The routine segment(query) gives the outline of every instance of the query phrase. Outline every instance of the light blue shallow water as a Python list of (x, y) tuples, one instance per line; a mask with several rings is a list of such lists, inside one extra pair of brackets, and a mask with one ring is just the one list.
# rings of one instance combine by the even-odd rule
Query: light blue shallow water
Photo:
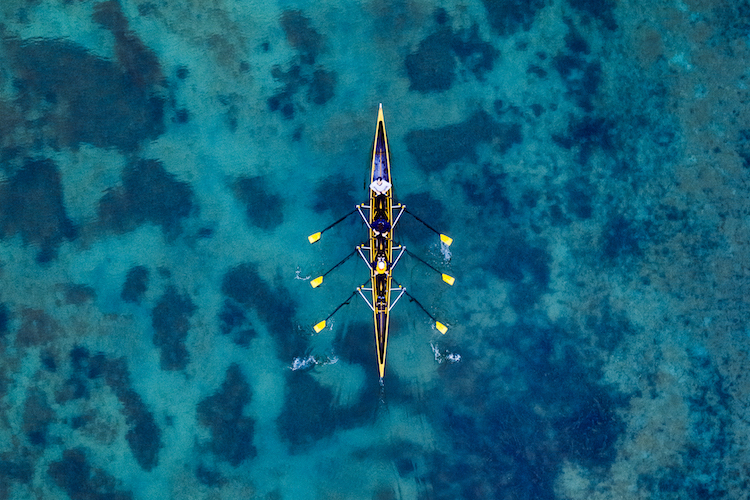
[[(747, 326), (748, 165), (746, 1), (715, 5), (597, 1), (351, 2), (57, 2), (9, 0), (0, 11), (0, 498), (143, 499), (392, 499), (550, 499), (741, 498), (746, 490)], [(449, 331), (442, 336), (416, 304), (404, 299), (394, 308), (384, 384), (378, 382), (370, 309), (356, 296), (315, 336), (311, 329), (369, 277), (365, 265), (351, 258), (314, 291), (308, 281), (333, 266), (367, 236), (354, 215), (310, 246), (305, 239), (364, 201), (379, 102), (384, 106), (396, 199), (456, 241), (449, 249), (412, 217), (399, 222), (395, 237), (426, 262), (457, 277), (453, 288), (413, 258), (401, 261), (394, 275)]]

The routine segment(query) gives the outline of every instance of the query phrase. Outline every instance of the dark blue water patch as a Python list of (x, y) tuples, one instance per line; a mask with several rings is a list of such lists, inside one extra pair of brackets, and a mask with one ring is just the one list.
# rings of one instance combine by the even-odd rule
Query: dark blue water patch
[(569, 19), (564, 19), (565, 23), (568, 28), (568, 31), (564, 38), (566, 48), (570, 53), (578, 56), (579, 57), (584, 57), (590, 53), (590, 45), (577, 29), (574, 23)]
[(82, 142), (105, 148), (114, 147), (124, 152), (135, 152), (144, 141), (153, 140), (164, 132), (163, 114), (165, 101), (158, 93), (139, 83), (139, 73), (122, 69), (112, 62), (90, 54), (86, 49), (69, 41), (40, 39), (29, 42), (13, 39), (4, 39), (7, 59), (12, 65), (18, 97), (15, 104), (26, 110), (37, 110), (42, 117), (36, 122), (25, 122), (20, 126), (31, 129), (42, 125), (50, 143), (57, 147), (78, 147)]
[(235, 180), (232, 185), (234, 195), (240, 203), (244, 206), (247, 219), (251, 225), (267, 231), (271, 231), (283, 223), (283, 198), (270, 190), (266, 178), (260, 177), (241, 177)]
[(254, 421), (249, 417), (243, 416), (244, 407), (251, 401), (251, 388), (237, 364), (231, 364), (227, 370), (224, 381), (216, 393), (200, 401), (197, 406), (197, 412), (198, 422), (209, 429), (211, 436), (209, 448), (217, 457), (236, 467), (246, 460), (255, 457), (256, 450), (252, 443), (254, 431)]
[(26, 308), (21, 310), (21, 324), (17, 331), (15, 340), (16, 346), (21, 347), (41, 346), (49, 343), (59, 336), (60, 332), (60, 327), (56, 320), (44, 311), (37, 309)]
[(442, 92), (451, 88), (455, 79), (456, 60), (451, 50), (452, 34), (451, 29), (443, 28), (429, 36), (420, 42), (417, 52), (408, 55), (405, 59), (405, 64), (410, 83), (410, 89), (421, 93), (436, 92)]
[(469, 175), (463, 175), (459, 183), (468, 201), (479, 208), (484, 216), (506, 218), (511, 214), (512, 204), (507, 194), (507, 175), (503, 172), (501, 167), (497, 166), (483, 165), (481, 173)]
[(62, 404), (69, 401), (84, 398), (88, 398), (90, 394), (86, 380), (76, 376), (72, 376), (65, 380), (60, 388), (59, 387), (55, 394), (55, 402)]
[(4, 201), (0, 207), (0, 238), (6, 238), (20, 233), (25, 244), (32, 244), (40, 248), (36, 260), (42, 264), (56, 258), (57, 248), (64, 240), (74, 240), (77, 236), (77, 230), (66, 214), (63, 198), (60, 174), (55, 164), (50, 159), (26, 159), (22, 168), (13, 174), (7, 182), (0, 185), (0, 196)]
[(617, 24), (614, 15), (614, 11), (616, 4), (615, 0), (568, 0), (569, 5), (580, 12), (591, 17), (599, 21), (604, 28), (613, 31), (617, 29)]
[(295, 329), (292, 322), (296, 312), (296, 307), (287, 290), (282, 286), (271, 286), (258, 275), (256, 264), (245, 263), (234, 267), (227, 271), (223, 277), (221, 290), (225, 296), (244, 306), (253, 308), (261, 321), (267, 325), (269, 331), (276, 341), (281, 355), (285, 359), (290, 359), (306, 350), (307, 338), (302, 336)]
[(223, 485), (225, 481), (220, 472), (209, 467), (203, 464), (199, 464), (196, 469), (195, 475), (199, 483), (212, 488)]
[(257, 338), (257, 333), (252, 327), (248, 320), (242, 307), (230, 299), (226, 299), (218, 316), (220, 332), (224, 335), (229, 335), (233, 343), (242, 347), (247, 347), (252, 339)]
[(34, 447), (44, 448), (47, 443), (48, 426), (56, 421), (55, 414), (50, 406), (44, 393), (35, 389), (29, 392), (24, 403), (23, 412), (23, 431), (29, 444)]
[(81, 305), (87, 302), (93, 301), (96, 297), (96, 293), (94, 289), (88, 285), (69, 283), (64, 285), (63, 284), (64, 300), (67, 305)]
[(126, 302), (131, 303), (140, 303), (144, 296), (144, 295), (148, 288), (149, 272), (148, 268), (142, 265), (132, 266), (128, 271), (121, 293), (121, 299)]
[[(354, 182), (349, 178), (345, 178), (339, 175), (333, 175), (327, 177), (315, 186), (315, 199), (312, 208), (318, 213), (328, 210), (333, 214), (342, 216), (354, 208), (357, 203), (353, 193), (356, 189), (359, 193), (358, 187), (362, 185)], [(331, 197), (332, 192), (337, 194)]]
[(308, 88), (307, 101), (319, 105), (327, 103), (330, 99), (334, 97), (337, 78), (337, 74), (333, 71), (329, 71), (322, 69), (316, 69), (313, 73)]
[(470, 30), (454, 32), (451, 44), (451, 48), (463, 66), (467, 68), (478, 80), (483, 81), (486, 74), (493, 70), (494, 64), (500, 53), (494, 46), (489, 43), (482, 40), (479, 35), (478, 27), (475, 23)]
[(541, 79), (547, 78), (548, 72), (544, 68), (537, 64), (530, 64), (527, 68), (526, 73), (530, 75), (534, 75)]
[(534, 21), (537, 12), (547, 4), (547, 0), (512, 0), (508, 1), (482, 0), (485, 7), (490, 25), (496, 33), (502, 36), (510, 36), (520, 30), (528, 31), (531, 27)]
[(229, 334), (231, 331), (244, 325), (247, 320), (246, 316), (243, 310), (239, 305), (228, 299), (225, 301), (219, 314), (220, 330), (222, 334)]
[(593, 152), (600, 150), (614, 156), (617, 148), (618, 138), (617, 127), (611, 119), (597, 116), (586, 115), (578, 119), (571, 118), (568, 124), (568, 129), (565, 135), (553, 134), (553, 141), (563, 148), (577, 151), (577, 161), (584, 166), (588, 164)]
[(52, 462), (46, 471), (57, 486), (67, 493), (71, 500), (131, 500), (133, 495), (129, 492), (119, 491), (116, 487), (116, 479), (109, 474), (103, 469), (92, 467), (87, 458), (84, 449), (80, 448), (64, 450), (61, 460)]
[(520, 123), (497, 123), (484, 109), (475, 113), (464, 122), (434, 129), (413, 130), (407, 133), (405, 137), (406, 146), (417, 164), (423, 171), (427, 172), (443, 170), (450, 162), (461, 161), (477, 162), (477, 146), (482, 143), (491, 143), (498, 152), (504, 153), (514, 145), (522, 143), (522, 132)]
[(544, 248), (530, 244), (518, 234), (505, 234), (501, 244), (495, 249), (495, 253), (485, 267), (501, 279), (509, 281), (516, 284), (524, 282), (534, 282), (541, 288), (545, 288), (549, 285), (550, 273), (549, 265), (551, 258)]
[(127, 400), (126, 412), (127, 422), (130, 427), (125, 437), (136, 461), (143, 470), (149, 471), (158, 465), (158, 457), (161, 446), (161, 430), (158, 426), (151, 412), (147, 411), (138, 394), (131, 390), (117, 396), (122, 400)]
[(318, 106), (322, 106), (335, 96), (335, 91), (337, 80), (337, 73), (315, 64), (315, 60), (323, 49), (325, 39), (310, 25), (310, 20), (300, 10), (287, 10), (282, 13), (280, 23), (286, 35), (288, 43), (297, 51), (297, 55), (285, 65), (288, 69), (284, 70), (281, 65), (273, 66), (271, 73), (273, 78), (284, 85), (266, 100), (269, 110), (273, 112), (281, 112), (284, 118), (290, 120), (294, 118), (296, 111), (302, 109), (296, 97), (297, 93), (307, 88), (306, 97), (307, 102)]
[(613, 263), (625, 261), (629, 259), (643, 257), (642, 241), (644, 245), (647, 240), (646, 234), (642, 226), (637, 222), (627, 219), (623, 215), (617, 214), (610, 219), (603, 228), (601, 237), (602, 243), (602, 251), (603, 255), (608, 261)]
[(585, 326), (597, 348), (607, 352), (613, 352), (622, 339), (626, 339), (633, 336), (636, 332), (635, 328), (625, 316), (621, 313), (612, 309), (609, 301), (604, 297), (596, 310), (593, 314), (586, 317)]
[(24, 484), (28, 484), (32, 477), (33, 470), (32, 465), (29, 461), (22, 459), (11, 460), (3, 459), (0, 462), (0, 477), (10, 482), (19, 482)]
[(131, 81), (136, 85), (142, 88), (158, 83), (162, 77), (160, 65), (156, 56), (138, 37), (136, 33), (129, 29), (128, 21), (123, 13), (119, 2), (115, 0), (110, 0), (95, 5), (92, 16), (92, 20), (112, 32), (115, 39), (115, 51), (118, 62)]
[[(485, 498), (553, 499), (556, 480), (563, 464), (568, 461), (577, 462), (592, 471), (606, 471), (616, 458), (616, 442), (625, 428), (617, 416), (617, 410), (627, 403), (619, 393), (599, 384), (601, 362), (593, 362), (571, 345), (577, 340), (558, 325), (537, 325), (521, 322), (500, 338), (486, 337), (495, 347), (507, 353), (512, 364), (499, 370), (484, 370), (480, 373), (462, 372), (441, 372), (448, 395), (443, 405), (437, 405), (432, 410), (449, 440), (441, 453), (431, 458), (439, 464), (439, 473), (432, 472), (429, 478), (435, 491), (447, 490), (436, 498), (474, 498), (475, 492), (482, 491)], [(491, 391), (488, 387), (508, 387), (507, 391)]]
[(581, 51), (586, 47), (582, 46), (583, 41), (575, 41), (579, 38), (576, 32), (569, 43), (575, 51), (571, 51), (567, 46), (565, 51), (558, 53), (552, 60), (552, 65), (562, 79), (566, 87), (566, 95), (574, 101), (584, 111), (589, 112), (593, 111), (593, 99), (598, 91), (601, 80), (601, 65), (599, 61), (593, 59), (586, 53)]
[(486, 73), (492, 70), (499, 51), (479, 37), (478, 29), (476, 25), (471, 29), (455, 32), (449, 27), (441, 26), (433, 33), (420, 42), (416, 52), (409, 54), (405, 59), (405, 66), (410, 82), (410, 89), (421, 93), (442, 92), (451, 88), (456, 78), (457, 60), (479, 80), (483, 80)]
[(57, 370), (57, 362), (54, 353), (51, 351), (45, 350), (40, 353), (40, 359), (43, 369), (51, 373), (55, 373)]
[(160, 226), (162, 231), (169, 240), (175, 239), (182, 231), (182, 220), (197, 212), (197, 207), (194, 202), (195, 198), (191, 187), (188, 183), (177, 180), (174, 175), (164, 169), (163, 164), (157, 160), (138, 160), (124, 169), (122, 173), (122, 186), (110, 189), (99, 201), (98, 212), (100, 226), (107, 230), (120, 234), (131, 231), (140, 225), (150, 223)]
[(593, 200), (596, 191), (585, 177), (577, 177), (567, 181), (564, 187), (564, 190), (566, 211), (579, 219), (587, 219), (591, 218), (593, 210)]
[[(152, 414), (143, 402), (139, 394), (131, 387), (130, 374), (124, 358), (109, 359), (102, 352), (92, 355), (85, 347), (77, 346), (70, 351), (70, 367), (71, 375), (57, 394), (57, 401), (62, 402), (79, 397), (74, 391), (78, 390), (88, 397), (89, 389), (87, 380), (103, 378), (115, 394), (122, 405), (122, 412), (126, 419), (128, 430), (125, 437), (136, 461), (142, 469), (149, 471), (158, 465), (158, 455), (161, 448), (161, 431)], [(71, 425), (76, 426), (74, 421)]]
[(294, 118), (295, 114), (295, 95), (304, 85), (308, 81), (302, 75), (302, 67), (298, 64), (292, 64), (286, 72), (278, 65), (273, 67), (271, 73), (274, 79), (283, 83), (283, 87), (267, 99), (268, 109), (273, 112), (277, 111), (281, 112), (284, 118), (290, 120)]
[(162, 370), (183, 370), (189, 361), (189, 354), (185, 346), (185, 342), (190, 326), (190, 318), (196, 308), (189, 296), (178, 293), (175, 288), (170, 286), (157, 302), (152, 312), (152, 325), (154, 329), (153, 343), (160, 350), (160, 365)]
[(6, 304), (4, 303), (0, 303), (0, 338), (4, 337), (9, 331), (10, 313)]
[(331, 436), (336, 429), (336, 415), (333, 406), (333, 394), (330, 388), (322, 386), (307, 372), (294, 371), (287, 375), (285, 401), (282, 411), (277, 419), (277, 425), (281, 438), (290, 444), (290, 452), (302, 452), (321, 439)]
[(366, 372), (370, 371), (369, 369), (376, 365), (376, 353), (374, 343), (368, 341), (372, 336), (373, 325), (372, 322), (358, 321), (348, 323), (346, 329), (338, 329), (335, 338), (332, 343), (334, 351), (344, 362), (351, 364), (356, 364), (366, 368)]
[(311, 65), (315, 64), (315, 60), (323, 48), (324, 38), (311, 25), (310, 20), (299, 10), (285, 10), (280, 17), (280, 24), (286, 35), (288, 43), (299, 53), (301, 60), (303, 64)]
[[(179, 124), (184, 124), (189, 122), (190, 114), (188, 110), (184, 108), (175, 110), (175, 114), (172, 122)], [(234, 127), (236, 130), (236, 121)]]
[(156, 423), (152, 413), (148, 409), (137, 392), (131, 387), (130, 374), (126, 364), (125, 358), (107, 359), (102, 353), (92, 357), (92, 367), (98, 365), (98, 370), (104, 374), (107, 383), (116, 395), (123, 408), (122, 410), (129, 428), (125, 438), (136, 461), (143, 470), (149, 471), (158, 465), (158, 455), (162, 446), (161, 437), (161, 430)]

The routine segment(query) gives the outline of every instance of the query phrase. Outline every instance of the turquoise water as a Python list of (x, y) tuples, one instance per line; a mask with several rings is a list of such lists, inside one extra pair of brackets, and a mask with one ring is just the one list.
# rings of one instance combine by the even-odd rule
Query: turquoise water
[[(598, 0), (314, 2), (184, 1), (65, 2), (5, 0), (0, 12), (0, 498), (143, 499), (639, 499), (744, 498), (747, 489), (748, 327), (748, 167), (747, 88), (749, 3), (653, 2)], [(351, 259), (314, 290), (308, 284), (366, 238), (365, 228), (353, 215), (312, 246), (305, 239), (364, 201), (378, 103), (384, 104), (396, 198), (427, 222), (455, 239), (448, 252), (434, 234), (409, 217), (398, 224), (397, 238), (428, 263), (457, 277), (452, 288), (414, 259), (400, 262), (395, 276), (449, 331), (442, 336), (417, 306), (404, 299), (393, 311), (386, 377), (379, 385), (370, 311), (357, 296), (317, 336), (311, 330), (369, 276), (363, 264)]]

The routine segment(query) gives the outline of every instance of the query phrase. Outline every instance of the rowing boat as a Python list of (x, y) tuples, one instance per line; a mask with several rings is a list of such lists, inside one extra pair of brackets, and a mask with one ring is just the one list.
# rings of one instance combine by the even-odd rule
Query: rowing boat
[(326, 327), (327, 321), (357, 293), (363, 298), (373, 312), (374, 332), (379, 376), (382, 381), (385, 373), (386, 357), (388, 343), (390, 311), (404, 294), (414, 302), (434, 321), (435, 327), (442, 334), (447, 333), (447, 327), (436, 319), (399, 284), (393, 279), (393, 271), (402, 256), (407, 253), (440, 274), (446, 283), (453, 286), (454, 278), (439, 271), (423, 260), (407, 251), (405, 246), (394, 243), (394, 231), (403, 214), (408, 213), (431, 230), (438, 234), (442, 245), (449, 246), (453, 240), (444, 234), (438, 232), (422, 220), (406, 210), (406, 205), (400, 203), (394, 204), (390, 156), (383, 112), (382, 103), (379, 107), (373, 148), (368, 190), (369, 199), (367, 204), (359, 204), (349, 213), (321, 231), (308, 236), (308, 240), (311, 244), (317, 242), (323, 233), (333, 227), (357, 211), (368, 228), (369, 236), (367, 245), (360, 245), (351, 253), (327, 272), (310, 281), (311, 287), (316, 288), (321, 285), (325, 276), (344, 263), (357, 252), (369, 268), (370, 275), (369, 286), (361, 285), (324, 320), (312, 327), (317, 334)]

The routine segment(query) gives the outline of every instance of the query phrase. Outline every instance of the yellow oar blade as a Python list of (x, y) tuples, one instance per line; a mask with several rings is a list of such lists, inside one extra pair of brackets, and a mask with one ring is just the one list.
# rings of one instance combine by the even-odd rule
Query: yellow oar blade
[(441, 334), (445, 334), (447, 331), (448, 330), (447, 326), (446, 326), (438, 321), (437, 320), (435, 325), (438, 331), (440, 331)]
[(320, 239), (322, 233), (320, 231), (309, 236), (308, 239), (309, 243), (312, 244), (316, 242)]
[(316, 288), (322, 284), (324, 277), (322, 276), (320, 276), (310, 281), (310, 285), (314, 288)]
[(317, 334), (318, 333), (323, 330), (326, 327), (326, 323), (325, 319), (314, 326), (314, 330)]
[(448, 236), (444, 234), (440, 234), (440, 238), (441, 242), (445, 244), (446, 246), (450, 246), (452, 244), (453, 240), (453, 239)]
[(442, 276), (443, 281), (452, 286), (454, 284), (455, 280), (455, 278), (446, 274), (443, 273)]

